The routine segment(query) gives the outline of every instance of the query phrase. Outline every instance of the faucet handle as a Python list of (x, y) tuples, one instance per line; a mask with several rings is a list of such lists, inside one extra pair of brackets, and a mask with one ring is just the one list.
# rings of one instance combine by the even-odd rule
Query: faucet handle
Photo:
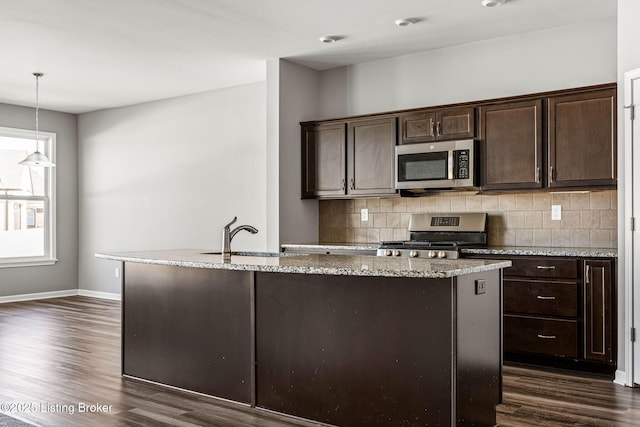
[(230, 222), (224, 226), (224, 228), (228, 228), (229, 227), (237, 221), (237, 216), (236, 216), (230, 221), (232, 222)]

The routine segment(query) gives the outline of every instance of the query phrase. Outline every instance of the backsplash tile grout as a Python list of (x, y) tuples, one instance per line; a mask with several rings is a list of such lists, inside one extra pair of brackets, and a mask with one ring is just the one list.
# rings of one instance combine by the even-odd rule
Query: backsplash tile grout
[[(571, 247), (612, 248), (617, 247), (617, 189), (587, 192), (539, 193), (524, 193), (493, 195), (477, 195), (472, 192), (444, 192), (424, 197), (408, 198), (380, 198), (345, 200), (321, 200), (319, 204), (319, 237), (321, 243), (337, 242), (354, 243), (376, 242), (386, 240), (405, 240), (409, 238), (407, 229), (411, 213), (422, 212), (450, 213), (455, 212), (487, 212), (489, 216), (489, 246)], [(551, 220), (551, 205), (562, 205), (562, 221)], [(360, 221), (360, 210), (367, 207), (369, 214), (369, 221)]]

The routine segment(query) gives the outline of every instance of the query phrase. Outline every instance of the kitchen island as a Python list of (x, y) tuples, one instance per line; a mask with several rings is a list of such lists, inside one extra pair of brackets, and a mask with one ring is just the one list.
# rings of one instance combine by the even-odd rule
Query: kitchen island
[(501, 359), (502, 269), (510, 266), (510, 261), (389, 259), (385, 257), (330, 255), (270, 256), (275, 254), (233, 254), (230, 262), (222, 262), (220, 256), (191, 249), (102, 254), (96, 256), (123, 262), (123, 375), (210, 395), (277, 412), (335, 425), (495, 425), (495, 407), (501, 399)]

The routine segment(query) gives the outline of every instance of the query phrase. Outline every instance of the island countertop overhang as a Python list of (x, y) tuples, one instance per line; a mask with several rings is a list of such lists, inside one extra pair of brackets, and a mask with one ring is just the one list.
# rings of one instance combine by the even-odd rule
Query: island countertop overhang
[(118, 261), (160, 265), (228, 270), (307, 274), (389, 277), (436, 278), (447, 278), (511, 267), (511, 261), (507, 260), (474, 259), (434, 260), (404, 258), (400, 259), (362, 255), (335, 255), (313, 254), (294, 256), (249, 256), (233, 255), (230, 262), (223, 262), (220, 255), (212, 254), (210, 250), (198, 249), (171, 249), (160, 250), (96, 253), (96, 258)]

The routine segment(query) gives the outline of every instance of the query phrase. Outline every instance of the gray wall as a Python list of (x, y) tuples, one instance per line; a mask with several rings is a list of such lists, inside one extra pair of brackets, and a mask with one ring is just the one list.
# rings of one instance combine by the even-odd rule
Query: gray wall
[[(57, 206), (56, 218), (57, 234), (57, 254), (58, 262), (51, 266), (42, 266), (7, 268), (0, 268), (0, 297), (6, 296), (77, 289), (78, 223), (77, 136), (77, 119), (75, 115), (44, 110), (39, 111), (39, 130), (56, 133), (56, 158)], [(35, 129), (35, 110), (31, 108), (0, 104), (0, 126), (27, 129)]]
[(318, 72), (302, 66), (283, 60), (277, 60), (278, 74), (272, 77), (278, 81), (278, 144), (279, 148), (278, 163), (278, 184), (277, 191), (279, 195), (279, 212), (278, 217), (279, 243), (304, 242), (318, 242), (318, 202), (314, 200), (301, 200), (301, 145), (300, 141), (301, 135), (299, 122), (314, 119), (318, 116), (318, 103), (320, 83)]
[(120, 279), (115, 277), (114, 268), (119, 264), (94, 258), (96, 252), (181, 248), (220, 249), (221, 227), (236, 215), (239, 224), (252, 224), (262, 231), (256, 235), (242, 232), (234, 238), (234, 249), (264, 250), (266, 246), (266, 84), (261, 82), (227, 89), (80, 115), (78, 120), (80, 219), (79, 289), (111, 293), (120, 293)]

